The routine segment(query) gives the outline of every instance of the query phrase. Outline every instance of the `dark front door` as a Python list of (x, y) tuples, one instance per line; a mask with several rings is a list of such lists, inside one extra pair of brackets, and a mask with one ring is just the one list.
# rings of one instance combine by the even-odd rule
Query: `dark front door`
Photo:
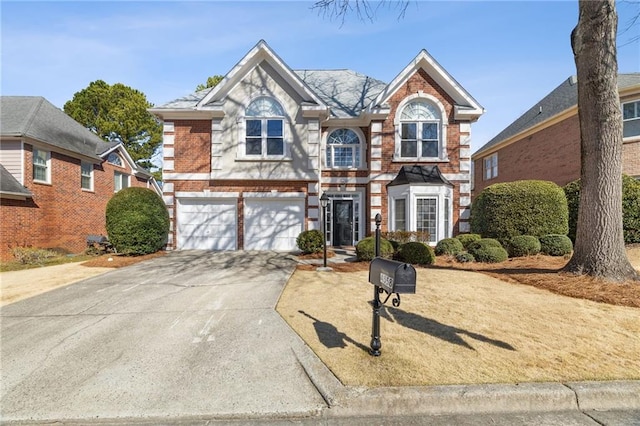
[(353, 245), (353, 200), (333, 200), (333, 246), (349, 246)]

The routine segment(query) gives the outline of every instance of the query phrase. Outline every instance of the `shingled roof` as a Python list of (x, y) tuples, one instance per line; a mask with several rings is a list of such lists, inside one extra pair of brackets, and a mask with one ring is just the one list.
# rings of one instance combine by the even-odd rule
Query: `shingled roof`
[(453, 186), (453, 184), (443, 176), (437, 165), (430, 166), (412, 165), (402, 166), (398, 174), (387, 186), (396, 186), (410, 184), (430, 184), (441, 185), (443, 184)]
[(28, 189), (18, 182), (15, 178), (5, 167), (0, 164), (0, 194), (20, 197), (27, 198), (32, 198), (32, 193)]
[(107, 143), (42, 97), (26, 96), (1, 96), (0, 101), (0, 136), (28, 137), (53, 146), (99, 160), (101, 155), (120, 144), (116, 142)]
[[(479, 149), (474, 155), (475, 156), (484, 152), (506, 140), (535, 126), (563, 112), (577, 104), (577, 76), (572, 76), (566, 80), (512, 123)], [(618, 90), (637, 85), (640, 85), (640, 73), (618, 74)]]

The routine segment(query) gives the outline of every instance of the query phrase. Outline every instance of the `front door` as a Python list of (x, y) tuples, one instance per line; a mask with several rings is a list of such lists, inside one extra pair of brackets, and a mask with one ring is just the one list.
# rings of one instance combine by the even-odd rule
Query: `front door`
[(353, 245), (353, 200), (333, 200), (333, 246), (349, 246)]

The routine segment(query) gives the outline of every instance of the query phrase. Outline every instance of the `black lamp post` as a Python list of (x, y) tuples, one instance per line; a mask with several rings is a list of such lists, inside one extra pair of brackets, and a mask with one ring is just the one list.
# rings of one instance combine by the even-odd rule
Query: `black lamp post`
[(326, 226), (326, 209), (328, 205), (329, 199), (328, 194), (327, 196), (326, 192), (320, 197), (320, 201), (323, 211), (323, 216), (322, 214), (323, 222), (323, 246), (324, 250), (323, 263), (323, 267), (327, 269), (327, 254), (326, 241), (327, 243), (326, 234), (327, 231)]

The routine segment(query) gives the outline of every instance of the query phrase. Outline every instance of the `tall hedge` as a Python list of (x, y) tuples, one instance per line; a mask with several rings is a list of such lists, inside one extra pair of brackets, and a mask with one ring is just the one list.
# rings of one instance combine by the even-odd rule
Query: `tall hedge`
[(106, 227), (109, 239), (119, 253), (134, 255), (153, 253), (161, 249), (166, 243), (169, 230), (169, 214), (163, 201), (157, 193), (147, 188), (131, 187), (120, 190), (107, 203), (106, 212)]
[[(622, 175), (622, 186), (623, 198), (622, 202), (623, 216), (623, 226), (624, 240), (626, 244), (640, 243), (640, 181), (626, 175)], [(580, 181), (579, 179), (564, 186), (564, 190), (567, 200), (569, 211), (569, 230), (568, 235), (571, 240), (575, 242), (579, 203), (580, 197)]]
[(504, 241), (518, 235), (528, 235), (539, 236), (549, 234), (566, 234), (568, 230), (568, 212), (567, 201), (562, 188), (552, 182), (533, 180), (525, 180), (491, 185), (483, 190), (472, 204), (471, 223), (472, 232), (480, 234), (484, 237), (494, 238)]

